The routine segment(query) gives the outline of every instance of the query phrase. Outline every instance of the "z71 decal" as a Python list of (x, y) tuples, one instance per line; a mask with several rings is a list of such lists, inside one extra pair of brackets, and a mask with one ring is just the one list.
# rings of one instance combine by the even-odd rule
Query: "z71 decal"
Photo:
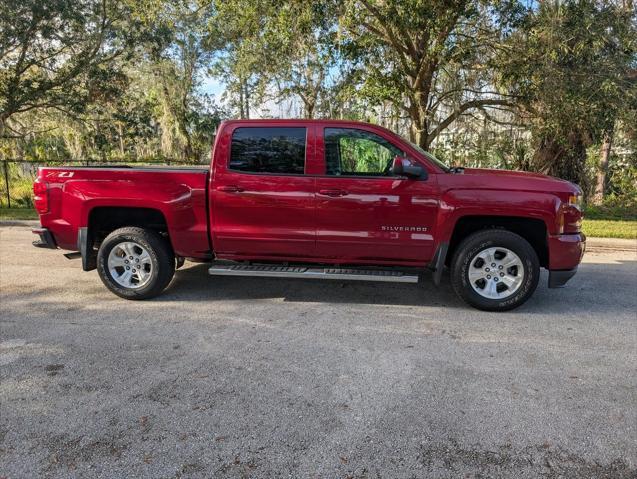
[(47, 173), (46, 177), (49, 178), (70, 178), (74, 176), (74, 172), (72, 171), (60, 171), (62, 172), (55, 171), (51, 171)]

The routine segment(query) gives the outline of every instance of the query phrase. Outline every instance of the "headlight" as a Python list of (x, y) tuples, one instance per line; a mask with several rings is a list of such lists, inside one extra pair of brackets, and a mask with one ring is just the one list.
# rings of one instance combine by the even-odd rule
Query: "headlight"
[(572, 234), (581, 232), (582, 218), (583, 197), (582, 194), (572, 194), (568, 196), (568, 201), (563, 203), (560, 209), (559, 230), (561, 234)]
[(581, 194), (573, 194), (569, 196), (568, 201), (568, 205), (576, 208), (581, 211), (582, 211), (583, 201), (583, 195)]

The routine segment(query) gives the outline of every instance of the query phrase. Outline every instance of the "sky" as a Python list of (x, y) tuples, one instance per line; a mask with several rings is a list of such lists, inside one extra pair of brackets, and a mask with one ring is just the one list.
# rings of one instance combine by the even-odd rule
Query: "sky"
[(221, 96), (225, 89), (225, 85), (216, 78), (208, 75), (207, 74), (204, 78), (200, 87), (201, 92), (212, 95), (214, 95), (216, 101), (221, 101)]
[[(300, 106), (294, 98), (289, 99), (278, 103), (272, 100), (268, 100), (264, 104), (257, 106), (251, 106), (250, 117), (255, 119), (262, 118), (292, 118), (300, 116)], [(203, 78), (199, 87), (200, 92), (214, 96), (215, 103), (223, 105), (222, 96), (225, 90), (225, 84), (217, 78), (207, 74)]]

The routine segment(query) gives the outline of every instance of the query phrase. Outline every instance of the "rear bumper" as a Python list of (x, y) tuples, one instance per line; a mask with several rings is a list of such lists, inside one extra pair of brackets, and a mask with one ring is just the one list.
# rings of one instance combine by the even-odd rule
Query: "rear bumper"
[(553, 270), (549, 271), (549, 275), (548, 288), (560, 288), (564, 286), (575, 274), (577, 272), (577, 268), (569, 270)]
[(40, 239), (32, 242), (33, 246), (41, 248), (58, 249), (54, 238), (51, 232), (46, 228), (37, 228), (32, 230), (32, 233), (37, 234)]

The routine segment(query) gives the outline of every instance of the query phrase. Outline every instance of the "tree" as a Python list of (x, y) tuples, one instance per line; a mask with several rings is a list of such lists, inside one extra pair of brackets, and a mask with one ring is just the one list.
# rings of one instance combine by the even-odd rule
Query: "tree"
[(295, 97), (303, 103), (303, 115), (310, 118), (315, 117), (330, 80), (330, 71), (335, 65), (338, 52), (335, 47), (336, 25), (335, 3), (329, 0), (309, 2), (294, 0), (283, 2), (268, 0), (247, 4), (240, 0), (216, 2), (216, 17), (211, 24), (210, 35), (223, 43), (223, 52), (212, 71), (224, 79), (231, 101), (239, 111), (241, 117), (249, 117), (251, 104), (261, 103), (265, 100), (283, 101)]
[[(328, 0), (309, 2), (296, 0), (288, 2), (285, 8), (277, 8), (277, 2), (272, 2), (266, 20), (267, 30), (265, 38), (270, 43), (263, 46), (265, 50), (270, 50), (266, 57), (274, 59), (270, 64), (269, 71), (277, 88), (279, 100), (295, 96), (303, 103), (303, 115), (307, 118), (314, 118), (327, 99), (329, 87), (334, 86), (334, 80), (331, 76), (340, 59), (336, 38), (336, 24), (337, 12), (335, 3)], [(272, 42), (273, 37), (278, 41)]]
[(587, 147), (602, 140), (605, 135), (608, 140), (606, 152), (610, 154), (610, 136), (618, 115), (637, 93), (636, 84), (629, 74), (637, 52), (637, 34), (633, 9), (608, 1), (583, 0), (560, 2), (542, 2), (537, 10), (530, 13), (518, 32), (511, 36), (509, 47), (517, 55), (502, 55), (500, 59), (502, 82), (511, 92), (519, 97), (524, 116), (531, 129), (536, 149), (533, 160), (533, 169), (579, 183), (588, 191), (585, 164)]
[(168, 157), (177, 157), (185, 161), (197, 161), (201, 156), (200, 146), (195, 144), (199, 126), (206, 124), (195, 121), (198, 116), (204, 115), (209, 99), (203, 97), (197, 90), (201, 83), (202, 74), (213, 56), (215, 46), (207, 43), (206, 30), (210, 19), (214, 13), (211, 2), (207, 0), (149, 0), (152, 4), (136, 8), (136, 12), (149, 32), (145, 41), (141, 46), (145, 77), (153, 79), (148, 84), (149, 91), (154, 92), (158, 105), (156, 116), (160, 124), (161, 146), (163, 154)]
[(9, 122), (14, 115), (37, 109), (52, 109), (62, 111), (69, 115), (76, 115), (82, 112), (89, 101), (92, 92), (109, 88), (109, 83), (118, 73), (113, 67), (114, 61), (128, 51), (136, 31), (130, 20), (130, 10), (126, 3), (107, 0), (5, 0), (0, 18), (0, 137), (19, 136), (24, 133), (13, 128)]
[(490, 77), (490, 64), (500, 41), (499, 27), (504, 27), (500, 19), (514, 15), (515, 11), (506, 1), (491, 5), (472, 0), (451, 0), (444, 2), (432, 0), (418, 0), (407, 2), (396, 0), (348, 0), (341, 12), (340, 20), (343, 36), (343, 46), (352, 61), (362, 69), (362, 93), (377, 100), (395, 102), (405, 111), (411, 122), (411, 138), (426, 150), (440, 133), (461, 116), (473, 110), (497, 106), (511, 106), (512, 100), (494, 90)]
[(240, 118), (250, 118), (252, 106), (261, 102), (268, 77), (266, 70), (269, 61), (263, 55), (260, 38), (263, 34), (262, 21), (267, 8), (265, 2), (246, 3), (240, 0), (215, 0), (214, 7), (215, 13), (208, 23), (206, 44), (218, 51), (214, 62), (208, 69), (209, 73), (222, 79), (226, 86), (225, 97), (231, 108), (235, 109)]

